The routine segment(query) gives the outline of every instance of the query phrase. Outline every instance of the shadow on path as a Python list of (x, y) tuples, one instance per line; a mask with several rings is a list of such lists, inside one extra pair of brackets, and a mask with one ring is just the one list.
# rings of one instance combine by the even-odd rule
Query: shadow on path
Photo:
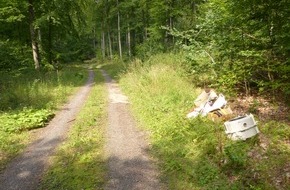
[(106, 152), (108, 160), (109, 173), (108, 176), (109, 180), (105, 188), (107, 190), (150, 190), (163, 189), (159, 179), (159, 174), (153, 161), (149, 156), (148, 152), (149, 148), (149, 144), (147, 141), (147, 134), (136, 127), (136, 123), (133, 118), (129, 110), (129, 102), (127, 97), (123, 95), (117, 84), (109, 77), (105, 71), (102, 71), (103, 76), (105, 77), (109, 95), (108, 120), (107, 135)]

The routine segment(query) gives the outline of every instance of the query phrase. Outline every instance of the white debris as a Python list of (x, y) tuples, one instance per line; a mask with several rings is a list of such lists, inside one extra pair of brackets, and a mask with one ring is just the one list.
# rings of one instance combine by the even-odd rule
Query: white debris
[(218, 97), (217, 94), (212, 90), (208, 90), (210, 91), (203, 91), (197, 98), (194, 102), (194, 103), (197, 107), (194, 110), (187, 114), (187, 118), (193, 118), (199, 116), (197, 115), (205, 116), (210, 112), (223, 108), (227, 103), (224, 96), (221, 94), (220, 93)]
[[(198, 116), (198, 115), (202, 116), (206, 116), (206, 115), (214, 121), (218, 121), (226, 119), (233, 114), (232, 110), (228, 106), (226, 108), (227, 102), (223, 94), (217, 95), (214, 91), (210, 89), (206, 89), (195, 99), (194, 103), (196, 107), (189, 113), (187, 114), (187, 118), (194, 118)], [(244, 140), (248, 138), (252, 137), (259, 133), (259, 130), (252, 114), (249, 115), (241, 116), (232, 119), (224, 123), (226, 129), (225, 131), (229, 138), (233, 140)]]
[(255, 136), (258, 132), (259, 134), (259, 130), (257, 127), (257, 123), (254, 119), (253, 115), (251, 113), (250, 115), (240, 116), (230, 120), (224, 123), (226, 129), (225, 133), (229, 135), (227, 136), (233, 140), (247, 140), (245, 139)]

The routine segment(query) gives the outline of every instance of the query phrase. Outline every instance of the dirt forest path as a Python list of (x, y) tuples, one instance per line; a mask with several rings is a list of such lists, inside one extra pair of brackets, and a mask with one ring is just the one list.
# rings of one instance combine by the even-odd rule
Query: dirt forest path
[(158, 172), (153, 162), (148, 153), (149, 145), (146, 139), (147, 137), (146, 133), (136, 128), (136, 124), (129, 110), (128, 98), (122, 94), (117, 84), (109, 77), (105, 71), (101, 71), (105, 78), (108, 90), (109, 96), (108, 118), (107, 139), (106, 147), (105, 147), (108, 160), (109, 171), (108, 176), (109, 180), (104, 190), (156, 190), (165, 189), (158, 179)]
[[(158, 179), (158, 172), (153, 162), (148, 153), (149, 145), (146, 139), (147, 137), (146, 133), (136, 128), (136, 124), (129, 110), (129, 105), (128, 98), (122, 94), (117, 84), (102, 70), (108, 90), (108, 96), (109, 100), (108, 109), (108, 124), (106, 136), (107, 142), (105, 148), (109, 171), (108, 172), (108, 182), (103, 189), (108, 190), (158, 190), (165, 189)], [(56, 115), (46, 127), (37, 131), (37, 140), (32, 143), (25, 149), (23, 153), (17, 157), (7, 166), (5, 170), (0, 173), (0, 190), (38, 190), (42, 177), (44, 173), (49, 166), (49, 158), (52, 157), (57, 146), (64, 140), (69, 129), (85, 101), (94, 83), (94, 72), (90, 69), (88, 81)]]
[(47, 168), (49, 164), (48, 161), (51, 156), (52, 156), (55, 149), (64, 139), (68, 130), (76, 116), (80, 110), (86, 99), (93, 85), (94, 77), (94, 73), (91, 69), (89, 72), (89, 78), (85, 85), (78, 91), (75, 95), (57, 114), (52, 120), (49, 125), (39, 131), (39, 137), (37, 140), (27, 147), (23, 154), (17, 157), (7, 166), (5, 170), (1, 172), (0, 177), (0, 190), (33, 190), (38, 189), (39, 183), (44, 172)]

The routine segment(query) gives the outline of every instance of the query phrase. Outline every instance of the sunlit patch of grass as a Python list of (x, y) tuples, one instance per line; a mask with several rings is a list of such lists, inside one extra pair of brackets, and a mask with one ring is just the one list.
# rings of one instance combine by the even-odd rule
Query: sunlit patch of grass
[(2, 170), (8, 161), (18, 154), (20, 150), (22, 150), (29, 141), (29, 136), (28, 132), (17, 133), (15, 134), (10, 134), (6, 132), (2, 131), (0, 131), (0, 170)]
[(52, 159), (52, 166), (45, 175), (41, 189), (49, 190), (50, 189), (103, 189), (103, 185), (106, 177), (106, 165), (104, 157), (104, 127), (106, 124), (106, 90), (100, 72), (97, 72), (95, 82), (96, 83), (86, 103), (77, 117), (66, 140), (57, 151), (56, 155)]
[(30, 141), (30, 134), (29, 130), (45, 126), (52, 117), (57, 108), (66, 101), (67, 101), (69, 96), (81, 86), (87, 78), (87, 69), (76, 64), (66, 66), (57, 72), (52, 70), (41, 73), (39, 73), (33, 70), (22, 70), (18, 72), (16, 71), (12, 73), (0, 73), (0, 98), (1, 102), (0, 107), (0, 171), (9, 160), (17, 155)]
[(87, 69), (85, 69), (76, 65), (68, 65), (57, 71), (53, 70), (38, 72), (34, 70), (25, 70), (17, 74), (13, 73), (0, 73), (0, 92), (1, 90), (0, 98), (1, 100), (0, 111), (5, 112), (16, 110), (20, 110), (26, 107), (29, 107), (37, 109), (42, 108), (49, 108), (57, 106), (59, 103), (63, 103), (68, 95), (72, 93), (72, 90), (81, 85), (82, 85), (87, 78)]
[(256, 156), (258, 156), (258, 163), (260, 164), (254, 163), (256, 167), (260, 174), (259, 178), (263, 179), (270, 184), (274, 184), (277, 189), (290, 189), (290, 182), (289, 178), (290, 172), (290, 128), (288, 124), (283, 122), (275, 121), (269, 121), (263, 125), (260, 129), (263, 134), (264, 138), (259, 142), (263, 148)]

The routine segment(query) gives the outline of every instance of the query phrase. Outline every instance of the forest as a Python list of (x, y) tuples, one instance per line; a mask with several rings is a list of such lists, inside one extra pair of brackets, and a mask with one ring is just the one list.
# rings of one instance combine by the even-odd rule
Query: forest
[(241, 90), (247, 94), (251, 93), (251, 90), (265, 94), (279, 92), (285, 97), (290, 94), (289, 77), (289, 53), (290, 46), (289, 1), (285, 0), (276, 1), (264, 0), (223, 1), (211, 0), (110, 0), (61, 1), (55, 0), (51, 1), (15, 0), (8, 1), (2, 0), (0, 12), (1, 31), (0, 36), (1, 42), (1, 53), (0, 68), (2, 73), (33, 66), (37, 69), (43, 70), (57, 67), (62, 64), (78, 60), (93, 59), (119, 59), (126, 60), (135, 58), (146, 59), (152, 55), (164, 52), (183, 52), (184, 59), (189, 72), (193, 76), (198, 74), (201, 85), (209, 85), (223, 89)]
[[(290, 137), (289, 123), (290, 67), (290, 0), (94, 0), (0, 0), (0, 171), (34, 139), (33, 130), (44, 127), (54, 117), (58, 110), (78, 88), (84, 84), (88, 76), (88, 68), (96, 73), (94, 90), (68, 139), (56, 154), (54, 164), (44, 176), (41, 189), (102, 189), (106, 181), (106, 161), (103, 157), (105, 112), (107, 106), (105, 84), (99, 68), (106, 70), (119, 84), (131, 101), (132, 111), (142, 127), (150, 132), (152, 141), (150, 154), (160, 161), (161, 178), (165, 181), (169, 189), (289, 189), (290, 185), (289, 147)], [(223, 122), (214, 122), (206, 118), (186, 119), (186, 114), (193, 105), (193, 101), (206, 86), (225, 95), (235, 112), (252, 113), (258, 121), (259, 135), (245, 141), (230, 141), (224, 132)]]

